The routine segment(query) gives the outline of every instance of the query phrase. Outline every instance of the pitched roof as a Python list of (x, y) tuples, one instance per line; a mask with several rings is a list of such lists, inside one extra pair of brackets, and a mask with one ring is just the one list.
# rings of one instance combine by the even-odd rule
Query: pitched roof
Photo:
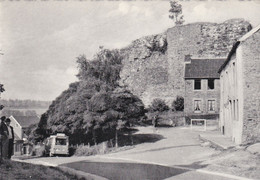
[(191, 63), (185, 65), (185, 79), (192, 78), (219, 78), (220, 74), (219, 76), (218, 71), (221, 66), (225, 61), (225, 59), (223, 58), (221, 59), (191, 59)]
[(258, 25), (258, 26), (254, 28), (239, 39), (233, 46), (231, 50), (228, 55), (227, 59), (226, 60), (220, 68), (219, 67), (218, 73), (220, 73), (225, 67), (231, 59), (232, 56), (234, 56), (232, 55), (236, 53), (236, 49), (237, 49), (241, 42), (245, 41), (250, 37), (260, 30), (260, 25)]
[(23, 128), (26, 127), (24, 128), (28, 127), (33, 124), (39, 123), (40, 120), (38, 116), (13, 116), (16, 120)]

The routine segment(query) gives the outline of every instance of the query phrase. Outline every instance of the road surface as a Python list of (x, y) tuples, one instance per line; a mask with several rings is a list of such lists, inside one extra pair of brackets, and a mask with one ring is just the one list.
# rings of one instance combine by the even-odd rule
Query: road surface
[(153, 143), (145, 143), (137, 145), (131, 149), (119, 152), (109, 154), (85, 157), (55, 157), (39, 158), (24, 160), (26, 162), (51, 166), (66, 166), (78, 170), (104, 177), (108, 179), (119, 180), (123, 179), (124, 180), (148, 179), (155, 180), (160, 179), (177, 180), (221, 180), (244, 179), (233, 176), (229, 176), (225, 174), (210, 172), (202, 170), (208, 165), (201, 163), (213, 155), (219, 153), (219, 152), (209, 147), (202, 146), (198, 136), (200, 132), (192, 131), (188, 128), (160, 128), (159, 131), (155, 132), (152, 127), (141, 127), (137, 133), (144, 134), (152, 134), (156, 133), (162, 135), (165, 138)]

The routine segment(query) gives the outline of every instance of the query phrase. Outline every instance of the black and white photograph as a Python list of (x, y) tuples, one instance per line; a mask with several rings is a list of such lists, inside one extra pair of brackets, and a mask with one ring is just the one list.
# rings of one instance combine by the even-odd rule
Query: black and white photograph
[(260, 0), (0, 0), (0, 180), (186, 180), (260, 180)]

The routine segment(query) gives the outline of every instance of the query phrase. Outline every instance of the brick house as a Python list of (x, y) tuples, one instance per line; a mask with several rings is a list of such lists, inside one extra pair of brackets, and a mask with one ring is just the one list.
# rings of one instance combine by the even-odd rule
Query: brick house
[(17, 155), (30, 154), (30, 153), (32, 149), (32, 145), (27, 139), (27, 137), (25, 133), (31, 125), (39, 123), (39, 119), (40, 120), (38, 116), (10, 116), (11, 123), (10, 124), (13, 128), (15, 137), (14, 142), (14, 155)]
[(184, 110), (185, 116), (196, 119), (200, 118), (207, 119), (218, 119), (219, 110), (220, 88), (219, 77), (218, 70), (224, 62), (226, 60), (222, 58), (216, 59), (192, 59), (186, 56), (185, 61), (185, 75), (184, 77), (185, 81)]
[(260, 141), (260, 25), (246, 34), (235, 43), (226, 60), (219, 70), (220, 76), (221, 91), (220, 110), (220, 124), (222, 133), (232, 139), (237, 144)]

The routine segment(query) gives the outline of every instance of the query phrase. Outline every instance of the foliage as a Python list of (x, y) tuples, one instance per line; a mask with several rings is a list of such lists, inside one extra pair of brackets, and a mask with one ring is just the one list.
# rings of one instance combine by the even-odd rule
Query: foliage
[(36, 157), (43, 156), (45, 155), (45, 146), (42, 144), (38, 144), (34, 146), (32, 150), (32, 156), (38, 156)]
[(149, 106), (149, 110), (153, 112), (157, 112), (155, 111), (161, 112), (169, 110), (169, 107), (164, 100), (158, 98), (153, 100), (151, 105)]
[[(5, 91), (3, 84), (0, 84), (0, 94)], [(0, 109), (1, 111), (4, 107), (4, 105), (2, 104), (0, 104)]]
[(120, 54), (118, 50), (114, 50), (112, 51), (107, 49), (103, 49), (105, 50), (102, 50), (98, 53), (96, 55), (92, 61), (87, 60), (85, 56), (83, 55), (78, 57), (77, 60), (79, 71), (78, 75), (76, 76), (81, 80), (86, 80), (95, 79), (105, 83), (110, 86), (114, 87), (118, 86), (118, 81), (120, 78), (120, 71), (122, 66), (121, 62), (123, 57)]
[(183, 111), (184, 109), (184, 98), (180, 96), (178, 96), (177, 95), (176, 100), (173, 101), (172, 105), (172, 109), (176, 111)]
[(153, 38), (148, 45), (144, 45), (152, 52), (155, 52), (156, 51), (161, 53), (164, 54), (166, 53), (168, 45), (167, 40), (166, 38), (161, 38), (159, 41), (156, 36), (153, 36)]
[(4, 86), (3, 84), (0, 84), (0, 93), (1, 93), (5, 91)]
[(110, 50), (102, 49), (94, 58), (93, 60), (89, 60), (83, 55), (78, 57), (77, 60), (79, 71), (77, 76), (80, 81), (70, 84), (69, 88), (53, 101), (46, 113), (42, 115), (40, 122), (33, 134), (36, 136), (35, 141), (41, 141), (51, 134), (55, 134), (59, 132), (65, 133), (69, 138), (71, 144), (95, 144), (115, 137), (116, 131), (121, 129), (134, 123), (144, 114), (144, 106), (141, 100), (135, 96), (124, 87), (120, 87), (118, 81), (120, 78), (119, 74), (122, 66), (122, 57), (117, 50)]
[[(27, 163), (18, 162), (10, 160), (2, 160), (0, 164), (0, 179), (4, 179), (8, 180), (15, 179), (22, 179), (26, 180), (31, 179), (45, 179), (66, 180), (80, 179), (77, 177), (66, 172), (64, 172), (56, 168), (51, 168), (46, 166), (38, 165)], [(26, 158), (26, 156), (23, 157)]]
[(78, 146), (74, 154), (76, 156), (87, 156), (99, 154), (104, 154), (108, 152), (109, 151), (108, 148), (107, 142), (102, 142), (104, 143), (101, 143), (97, 145), (92, 146), (86, 145), (82, 145)]
[(174, 0), (172, 1), (170, 1), (170, 5), (171, 7), (169, 11), (170, 13), (169, 18), (173, 20), (176, 26), (177, 25), (181, 25), (185, 22), (184, 21), (182, 13), (182, 5), (177, 2), (179, 1)]
[(181, 126), (185, 124), (185, 118), (183, 112), (177, 111), (179, 112), (175, 111), (167, 110), (169, 111), (157, 112), (150, 112), (146, 113), (147, 119), (147, 120), (143, 122), (150, 125), (152, 125), (152, 122), (157, 115), (158, 122), (158, 126), (161, 127), (166, 127)]

